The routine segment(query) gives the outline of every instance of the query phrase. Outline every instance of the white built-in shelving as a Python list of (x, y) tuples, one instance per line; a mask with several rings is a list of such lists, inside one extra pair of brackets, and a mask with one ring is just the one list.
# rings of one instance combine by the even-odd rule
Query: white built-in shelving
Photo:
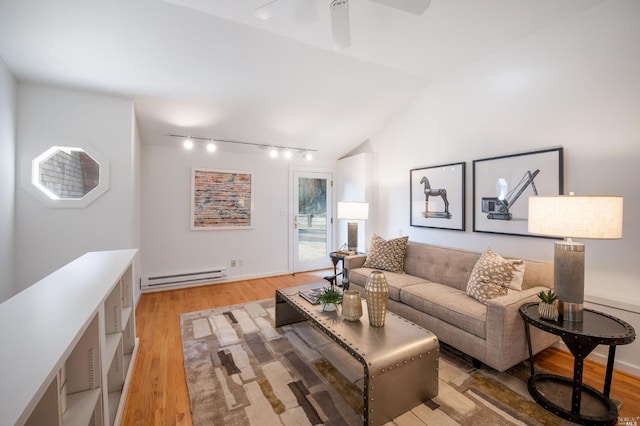
[(138, 344), (135, 332), (135, 321), (133, 297), (133, 259), (137, 251), (132, 249), (87, 253), (1, 304), (0, 309), (0, 400), (1, 424), (61, 426), (77, 425), (108, 426), (119, 425), (125, 398)]

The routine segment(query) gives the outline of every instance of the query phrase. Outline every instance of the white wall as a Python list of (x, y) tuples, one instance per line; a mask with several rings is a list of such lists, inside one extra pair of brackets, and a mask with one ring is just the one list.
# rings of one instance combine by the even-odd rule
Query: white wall
[[(553, 241), (545, 239), (472, 233), (472, 160), (563, 145), (565, 152), (565, 190), (583, 194), (618, 194), (624, 196), (624, 227), (622, 240), (604, 241), (586, 241), (586, 293), (606, 303), (640, 311), (640, 185), (640, 51), (640, 1), (618, 0), (604, 3), (433, 82), (377, 136), (371, 140), (376, 151), (379, 174), (379, 219), (374, 230), (388, 237), (397, 236), (399, 229), (413, 240), (479, 250), (490, 246), (503, 254), (545, 260), (553, 259)], [(415, 167), (452, 163), (467, 161), (466, 232), (459, 232), (409, 227), (409, 193), (408, 170)], [(640, 343), (636, 342), (626, 349), (626, 362), (640, 368)]]
[(14, 279), (15, 219), (15, 165), (16, 133), (16, 111), (17, 83), (0, 57), (0, 303), (13, 295), (15, 291)]
[[(226, 281), (287, 273), (291, 271), (289, 255), (289, 169), (290, 163), (282, 159), (270, 159), (265, 151), (232, 152), (219, 150), (213, 155), (201, 149), (186, 151), (181, 146), (165, 147), (145, 144), (142, 151), (142, 268), (144, 276), (152, 276), (208, 270), (212, 268), (227, 267)], [(190, 227), (191, 169), (195, 168), (247, 171), (252, 173), (253, 183), (253, 225), (251, 229), (239, 230), (192, 231)], [(234, 260), (242, 260), (242, 265), (232, 268), (230, 262)], [(327, 164), (320, 164), (314, 159), (311, 166), (327, 168)]]
[[(368, 249), (369, 241), (372, 233), (371, 226), (367, 226), (370, 221), (375, 221), (376, 211), (374, 208), (375, 204), (373, 185), (373, 181), (375, 174), (373, 169), (374, 165), (374, 153), (363, 152), (340, 159), (337, 163), (336, 192), (336, 201), (347, 201), (366, 202), (370, 204), (369, 213), (369, 220), (365, 221), (364, 220), (358, 221), (358, 251), (364, 252)], [(347, 242), (348, 238), (347, 226), (349, 221), (344, 219), (337, 219), (337, 240), (335, 246), (338, 248)]]
[[(16, 281), (18, 290), (25, 288), (87, 251), (132, 248), (134, 232), (132, 158), (132, 105), (129, 99), (21, 83), (18, 88), (18, 124), (17, 161), (19, 185), (16, 195)], [(53, 145), (87, 147), (87, 143), (110, 162), (110, 188), (86, 208), (48, 208), (24, 189), (28, 185), (31, 159)]]

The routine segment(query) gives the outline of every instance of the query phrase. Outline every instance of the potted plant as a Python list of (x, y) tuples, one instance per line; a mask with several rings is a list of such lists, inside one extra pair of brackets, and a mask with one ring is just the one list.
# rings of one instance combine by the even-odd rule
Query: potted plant
[(547, 292), (541, 291), (538, 294), (538, 296), (541, 301), (538, 306), (538, 310), (539, 314), (542, 318), (551, 320), (555, 321), (559, 318), (558, 305), (558, 299), (553, 290), (549, 289)]
[(342, 293), (336, 289), (327, 287), (329, 288), (324, 289), (322, 293), (316, 299), (318, 303), (322, 304), (324, 311), (336, 311), (337, 307), (341, 302), (342, 298)]

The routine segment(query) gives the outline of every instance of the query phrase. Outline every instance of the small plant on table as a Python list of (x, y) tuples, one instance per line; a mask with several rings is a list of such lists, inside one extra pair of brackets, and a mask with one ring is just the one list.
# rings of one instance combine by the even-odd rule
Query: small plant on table
[(334, 288), (326, 288), (317, 298), (317, 302), (323, 305), (323, 310), (328, 311), (332, 311), (336, 310), (337, 305), (341, 304), (342, 298), (342, 293)]
[(550, 288), (547, 292), (541, 291), (538, 294), (538, 296), (541, 301), (538, 306), (539, 314), (542, 318), (552, 320), (557, 320), (559, 316), (558, 307), (558, 299), (556, 295)]

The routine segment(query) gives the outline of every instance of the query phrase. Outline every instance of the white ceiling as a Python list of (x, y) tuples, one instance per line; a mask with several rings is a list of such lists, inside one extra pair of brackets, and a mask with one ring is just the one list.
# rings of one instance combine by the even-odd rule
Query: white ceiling
[[(166, 136), (175, 133), (318, 149), (323, 156), (338, 158), (375, 134), (398, 110), (434, 79), (593, 6), (603, 0), (433, 0), (421, 17), (366, 0), (350, 0), (351, 47), (339, 51), (333, 50), (329, 17), (329, 0), (280, 0), (278, 14), (268, 21), (258, 20), (251, 11), (269, 0), (0, 0), (0, 56), (19, 81), (30, 81), (122, 95), (133, 99), (144, 144), (174, 144), (180, 141)], [(302, 23), (294, 18), (295, 2), (306, 2), (318, 16), (315, 22)]]

